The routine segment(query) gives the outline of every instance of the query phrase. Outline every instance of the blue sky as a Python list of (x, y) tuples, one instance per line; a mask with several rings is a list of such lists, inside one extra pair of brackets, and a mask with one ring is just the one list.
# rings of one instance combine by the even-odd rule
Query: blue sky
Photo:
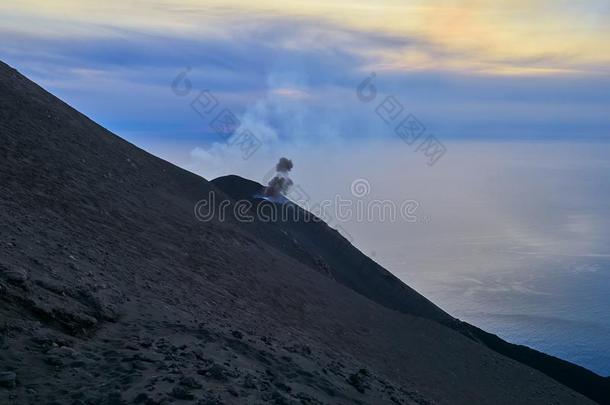
[[(118, 134), (140, 145), (153, 145), (157, 155), (177, 146), (214, 152), (214, 142), (224, 142), (189, 106), (198, 89), (208, 89), (224, 107), (228, 108), (269, 147), (278, 148), (283, 143), (312, 146), (396, 136), (375, 113), (375, 105), (364, 105), (355, 95), (356, 86), (373, 71), (379, 95), (376, 104), (391, 94), (438, 139), (521, 140), (597, 140), (610, 138), (610, 51), (599, 46), (608, 42), (610, 9), (607, 1), (580, 2), (577, 7), (566, 2), (476, 2), (460, 1), (406, 2), (384, 1), (374, 5), (356, 1), (332, 1), (324, 5), (295, 2), (289, 7), (266, 1), (255, 7), (239, 1), (227, 2), (160, 1), (149, 7), (138, 1), (80, 2), (61, 0), (53, 8), (38, 1), (7, 1), (0, 8), (1, 58), (80, 110)], [(170, 86), (175, 77), (188, 68), (193, 92), (184, 98), (175, 95)]]

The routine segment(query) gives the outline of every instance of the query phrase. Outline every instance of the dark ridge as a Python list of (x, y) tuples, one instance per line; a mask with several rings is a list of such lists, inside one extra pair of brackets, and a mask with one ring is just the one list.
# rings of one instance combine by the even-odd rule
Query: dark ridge
[(526, 346), (509, 343), (495, 335), (463, 322), (466, 334), (470, 334), (491, 349), (499, 353), (538, 370), (580, 393), (601, 404), (610, 404), (610, 377), (603, 377), (583, 367), (567, 361), (530, 348)]
[[(608, 378), (604, 378), (585, 368), (569, 362), (524, 346), (509, 343), (497, 336), (454, 318), (436, 306), (358, 250), (337, 232), (321, 221), (302, 221), (308, 216), (302, 212), (295, 221), (291, 215), (287, 215), (285, 220), (265, 225), (265, 230), (256, 236), (280, 248), (286, 253), (307, 264), (320, 266), (332, 278), (372, 300), (390, 309), (436, 321), (455, 330), (472, 339), (480, 342), (496, 352), (534, 368), (577, 391), (602, 404), (610, 404), (610, 383)], [(233, 175), (216, 178), (210, 182), (235, 199), (255, 201), (252, 196), (263, 187), (259, 183)], [(289, 234), (297, 244), (284, 244), (285, 234)], [(316, 257), (304, 256), (299, 246), (306, 252), (316, 252)], [(282, 210), (293, 209), (294, 206), (286, 205), (277, 209)]]
[[(357, 249), (337, 231), (318, 218), (294, 204), (276, 204), (277, 218), (282, 220), (274, 222), (261, 220), (261, 227), (251, 226), (246, 228), (255, 232), (256, 237), (278, 247), (299, 261), (325, 272), (334, 279), (372, 300), (392, 309), (418, 316), (439, 321), (447, 325), (452, 325), (457, 321), (375, 262)], [(249, 200), (255, 205), (254, 212), (257, 205), (269, 205), (269, 202), (261, 201), (253, 196), (264, 187), (259, 183), (233, 175), (217, 178), (210, 182), (236, 200)]]

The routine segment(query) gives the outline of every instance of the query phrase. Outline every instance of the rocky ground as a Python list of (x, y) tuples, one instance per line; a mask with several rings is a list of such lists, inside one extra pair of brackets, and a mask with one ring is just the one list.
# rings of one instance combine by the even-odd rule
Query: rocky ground
[(373, 373), (356, 362), (320, 355), (309, 345), (283, 343), (269, 336), (258, 336), (250, 332), (212, 326), (203, 323), (163, 321), (132, 325), (116, 325), (98, 336), (94, 340), (73, 338), (44, 327), (39, 322), (15, 321), (4, 325), (2, 363), (15, 370), (4, 381), (3, 399), (8, 403), (73, 404), (119, 404), (128, 403), (159, 404), (177, 402), (204, 404), (246, 403), (309, 404), (334, 403), (364, 403), (372, 400), (376, 403), (430, 403), (416, 391), (408, 391)]
[[(497, 353), (445, 325), (415, 313), (438, 314), (437, 309), (425, 307), (423, 297), (413, 295), (400, 302), (424, 305), (410, 314), (382, 304), (334, 278), (331, 269), (325, 272), (260, 236), (263, 228), (253, 231), (234, 221), (198, 222), (193, 213), (194, 205), (212, 191), (222, 198), (230, 198), (211, 183), (152, 156), (108, 132), (0, 62), (0, 404), (243, 404), (262, 403), (291, 404), (517, 404), (587, 404), (590, 400), (536, 370)], [(303, 257), (317, 257), (316, 252), (309, 252)], [(417, 294), (405, 286), (400, 291)]]

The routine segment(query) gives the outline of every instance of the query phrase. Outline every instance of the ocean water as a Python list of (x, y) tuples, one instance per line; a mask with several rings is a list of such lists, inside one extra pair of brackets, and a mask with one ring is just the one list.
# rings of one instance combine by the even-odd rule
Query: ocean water
[(462, 241), (461, 251), (476, 251), (477, 257), (458, 257), (404, 264), (404, 255), (387, 253), (389, 258), (385, 263), (395, 274), (453, 315), (498, 335), (511, 342), (523, 344), (581, 365), (605, 376), (610, 375), (610, 256), (598, 255), (554, 255), (520, 251), (516, 248), (500, 249), (487, 239), (480, 241)]
[[(448, 152), (433, 166), (428, 165), (425, 157), (399, 140), (383, 140), (308, 149), (302, 147), (282, 150), (282, 155), (292, 158), (294, 165), (291, 176), (299, 193), (308, 197), (306, 208), (327, 201), (331, 202), (325, 220), (349, 238), (357, 247), (452, 315), (498, 335), (511, 342), (528, 346), (581, 365), (605, 376), (610, 375), (610, 143), (572, 142), (445, 142)], [(399, 207), (405, 202), (412, 208), (417, 204), (409, 220), (340, 214), (334, 202), (338, 199), (352, 202), (352, 207), (368, 207), (382, 200)], [(259, 153), (247, 161), (236, 162), (227, 170), (262, 182), (279, 157)]]
[(401, 201), (414, 200), (418, 202), (415, 221), (349, 218), (345, 221), (336, 221), (357, 247), (452, 315), (498, 335), (513, 343), (523, 344), (581, 365), (605, 376), (610, 375), (610, 145), (572, 142), (552, 143), (506, 143), (457, 142), (448, 144), (447, 155), (433, 167), (428, 167), (423, 159), (398, 145), (371, 145), (364, 152), (345, 151), (345, 158), (334, 158), (337, 169), (316, 174), (314, 162), (305, 170), (311, 177), (300, 180), (307, 190), (315, 190), (327, 183), (327, 199), (337, 189), (342, 197), (349, 198), (351, 183), (367, 184), (365, 196), (351, 197), (365, 205), (377, 200), (387, 200), (399, 205)]

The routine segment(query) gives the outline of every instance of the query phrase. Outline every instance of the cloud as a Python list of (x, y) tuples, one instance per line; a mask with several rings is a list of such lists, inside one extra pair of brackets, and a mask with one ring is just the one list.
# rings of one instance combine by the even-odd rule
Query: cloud
[[(190, 78), (195, 90), (208, 89), (271, 149), (287, 144), (301, 145), (357, 142), (365, 138), (395, 139), (394, 127), (385, 124), (375, 112), (375, 107), (388, 95), (394, 95), (406, 112), (416, 116), (430, 132), (442, 139), (597, 139), (610, 137), (610, 119), (606, 112), (610, 102), (610, 80), (606, 75), (556, 74), (509, 76), (481, 74), (451, 65), (456, 60), (483, 61), (475, 49), (456, 49), (436, 42), (421, 32), (402, 33), (370, 29), (335, 21), (259, 10), (256, 19), (246, 18), (243, 11), (234, 9), (224, 14), (217, 9), (211, 10), (207, 18), (202, 9), (164, 4), (150, 12), (157, 16), (168, 13), (184, 23), (179, 29), (163, 29), (117, 22), (114, 26), (80, 22), (65, 23), (91, 28), (89, 35), (39, 35), (37, 30), (8, 25), (1, 32), (0, 57), (118, 134), (138, 134), (134, 142), (150, 137), (171, 143), (189, 140), (211, 153), (218, 153), (223, 142), (189, 106), (193, 94), (180, 98), (171, 92), (170, 84), (178, 73), (190, 66)], [(488, 57), (485, 63), (505, 65), (515, 62), (524, 68), (542, 69), (548, 66), (571, 67), (562, 60), (562, 53), (549, 53), (530, 56)], [(376, 84), (380, 96), (373, 104), (362, 104), (355, 96), (355, 88), (372, 70), (377, 69)]]

